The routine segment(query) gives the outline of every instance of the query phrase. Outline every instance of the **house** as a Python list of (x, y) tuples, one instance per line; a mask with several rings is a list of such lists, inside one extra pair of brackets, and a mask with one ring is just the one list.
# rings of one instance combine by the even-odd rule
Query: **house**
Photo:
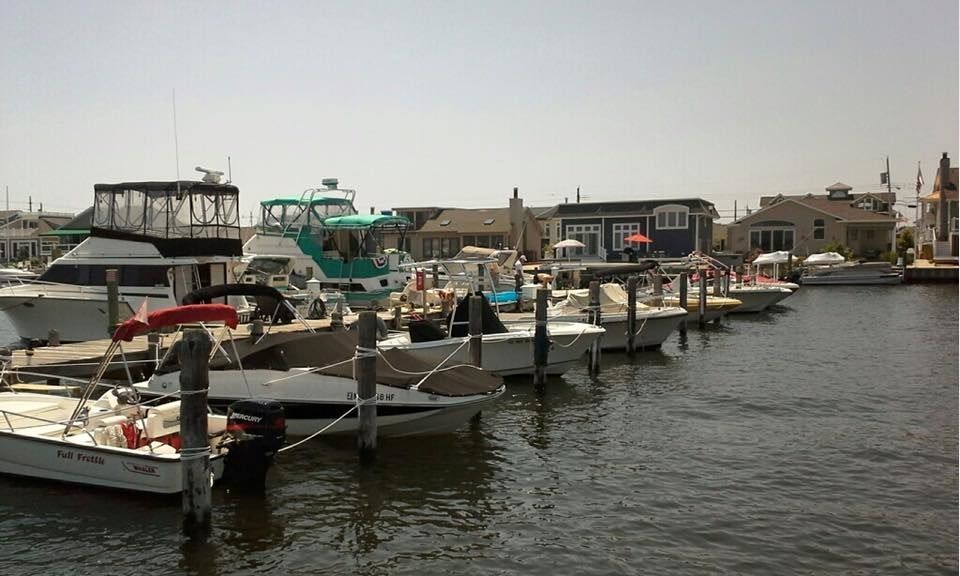
[(950, 167), (950, 160), (947, 154), (943, 152), (933, 186), (933, 190), (929, 195), (919, 198), (922, 210), (917, 241), (920, 257), (930, 260), (947, 260), (956, 261), (958, 257), (958, 234), (960, 230), (958, 221), (958, 169)]
[[(533, 212), (525, 207), (515, 187), (508, 207), (475, 209), (430, 207), (410, 208), (395, 208), (394, 212), (411, 220), (415, 225), (407, 232), (403, 246), (416, 261), (439, 257), (451, 257), (458, 253), (463, 246), (471, 245), (492, 248), (515, 248), (532, 259), (539, 256), (541, 243), (541, 228)], [(387, 246), (396, 246), (398, 241), (385, 235), (384, 242)]]
[(79, 213), (60, 227), (42, 232), (37, 235), (45, 241), (55, 241), (57, 244), (55, 250), (62, 254), (70, 251), (90, 235), (90, 229), (92, 225), (93, 208), (92, 206)]
[(581, 249), (571, 249), (557, 256), (573, 256), (586, 259), (621, 260), (626, 258), (624, 251), (630, 244), (623, 239), (639, 232), (649, 238), (652, 242), (630, 246), (641, 255), (672, 257), (684, 256), (694, 251), (709, 253), (712, 245), (713, 221), (720, 217), (712, 203), (696, 197), (687, 199), (569, 203), (559, 204), (556, 210), (549, 218), (546, 226), (552, 227), (551, 239), (575, 239), (586, 245)]
[(827, 244), (838, 243), (851, 249), (856, 256), (874, 256), (893, 250), (898, 218), (892, 209), (896, 199), (894, 193), (872, 193), (852, 194), (853, 187), (840, 182), (827, 187), (825, 195), (781, 195), (761, 197), (760, 209), (728, 225), (727, 250), (743, 254), (758, 249), (764, 252), (787, 250), (799, 255), (821, 252)]
[(13, 210), (0, 213), (0, 261), (18, 261), (51, 257), (59, 246), (58, 238), (49, 238), (41, 234), (58, 228), (72, 219), (73, 214), (45, 212), (41, 210), (36, 212)]

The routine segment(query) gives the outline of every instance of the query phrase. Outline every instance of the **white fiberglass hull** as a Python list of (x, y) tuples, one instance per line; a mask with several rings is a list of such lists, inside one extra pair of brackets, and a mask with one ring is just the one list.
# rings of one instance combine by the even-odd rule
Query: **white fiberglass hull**
[[(510, 325), (507, 333), (483, 334), (482, 369), (501, 376), (532, 375), (534, 371), (534, 344), (535, 328), (528, 323), (527, 325)], [(552, 375), (562, 375), (574, 366), (598, 338), (604, 333), (604, 329), (589, 324), (557, 322), (548, 324), (549, 353), (545, 373)], [(470, 363), (470, 353), (467, 338), (449, 338), (431, 341), (411, 343), (408, 334), (399, 334), (380, 341), (378, 346), (383, 349), (398, 349), (434, 364), (447, 360), (446, 365)]]
[[(76, 342), (108, 338), (107, 322), (108, 305), (104, 288), (101, 294), (88, 287), (86, 292), (71, 294), (44, 290), (37, 287), (23, 286), (0, 288), (0, 307), (16, 330), (19, 337), (28, 340), (32, 339), (47, 340), (51, 330), (56, 329), (62, 342)], [(143, 298), (131, 298), (120, 295), (119, 320), (123, 320), (131, 316), (134, 308), (139, 306)]]
[(785, 299), (791, 295), (792, 291), (786, 288), (772, 287), (745, 287), (741, 288), (731, 288), (729, 296), (742, 302), (742, 305), (732, 310), (731, 313), (755, 313), (763, 311)]
[(891, 272), (886, 274), (878, 275), (862, 275), (854, 274), (850, 275), (836, 274), (801, 276), (800, 281), (803, 286), (815, 285), (891, 285), (900, 284), (902, 279), (899, 274)]
[[(306, 436), (331, 425), (325, 434), (355, 434), (358, 429), (357, 410), (353, 411), (334, 424), (336, 420), (356, 406), (357, 383), (353, 379), (321, 374), (297, 367), (288, 371), (259, 369), (239, 371), (229, 370), (214, 370), (209, 373), (210, 383), (208, 401), (212, 408), (224, 411), (229, 404), (237, 400), (253, 397), (269, 398), (280, 401), (284, 406), (288, 436)], [(378, 436), (388, 437), (445, 433), (458, 429), (502, 394), (504, 390), (502, 386), (493, 393), (453, 397), (377, 384)], [(156, 376), (137, 387), (158, 394), (168, 394), (179, 390), (179, 371)]]
[[(180, 454), (167, 446), (154, 443), (154, 453), (147, 446), (133, 449), (97, 444), (90, 433), (75, 429), (71, 435), (63, 437), (64, 425), (49, 423), (69, 417), (71, 402), (74, 406), (78, 400), (38, 394), (1, 393), (0, 398), (0, 410), (5, 416), (0, 432), (0, 473), (93, 486), (162, 494), (174, 494), (182, 491), (183, 481)], [(211, 469), (214, 481), (223, 474), (224, 460), (223, 455), (211, 455)], [(22, 415), (33, 413), (45, 420)]]
[[(664, 309), (636, 310), (636, 327), (637, 333), (634, 340), (635, 348), (652, 348), (659, 347), (677, 328), (686, 315), (685, 310), (678, 308), (662, 308)], [(600, 340), (602, 350), (625, 350), (627, 343), (627, 312), (601, 313), (601, 326), (606, 330)], [(586, 322), (587, 318), (585, 313), (578, 314), (565, 314), (550, 318), (549, 321), (578, 322)]]

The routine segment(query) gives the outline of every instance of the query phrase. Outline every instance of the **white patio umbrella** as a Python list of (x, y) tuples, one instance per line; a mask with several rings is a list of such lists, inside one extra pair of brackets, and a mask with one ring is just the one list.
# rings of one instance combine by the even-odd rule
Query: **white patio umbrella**
[(567, 256), (568, 260), (570, 259), (569, 252), (568, 254), (567, 249), (572, 248), (585, 248), (585, 244), (579, 241), (572, 239), (564, 239), (554, 244), (553, 246), (554, 250), (562, 248)]

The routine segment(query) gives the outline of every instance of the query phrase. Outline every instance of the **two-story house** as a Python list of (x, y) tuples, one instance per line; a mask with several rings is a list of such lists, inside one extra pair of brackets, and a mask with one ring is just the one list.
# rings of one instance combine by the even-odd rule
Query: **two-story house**
[(893, 249), (898, 218), (892, 208), (896, 200), (893, 193), (852, 193), (853, 188), (841, 182), (826, 187), (826, 195), (781, 195), (761, 197), (760, 209), (727, 225), (727, 249), (734, 252), (745, 253), (755, 250), (766, 252), (785, 250), (800, 255), (807, 255), (821, 251), (827, 244), (836, 243), (846, 246), (859, 256), (875, 256)]
[(950, 160), (947, 153), (943, 153), (934, 182), (932, 192), (920, 198), (922, 211), (917, 241), (920, 257), (930, 260), (941, 260), (956, 261), (958, 257), (958, 236), (960, 232), (960, 213), (958, 213), (958, 169), (950, 166)]

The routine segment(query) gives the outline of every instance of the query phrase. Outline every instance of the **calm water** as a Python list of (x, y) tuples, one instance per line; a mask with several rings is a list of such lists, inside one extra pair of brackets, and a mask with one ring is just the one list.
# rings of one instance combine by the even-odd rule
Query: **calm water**
[(214, 490), (214, 528), (206, 543), (193, 543), (180, 536), (179, 499), (167, 501), (11, 479), (0, 479), (0, 568), (4, 574), (318, 574), (949, 574), (958, 570), (958, 304), (956, 287), (905, 286), (901, 287), (808, 287), (793, 295), (777, 313), (729, 319), (723, 326), (691, 331), (684, 343), (675, 335), (659, 350), (630, 361), (622, 355), (605, 354), (603, 375), (592, 381), (582, 367), (557, 380), (540, 396), (525, 381), (513, 382), (506, 396), (473, 427), (446, 437), (382, 442), (374, 468), (361, 469), (351, 441), (317, 442), (284, 455), (263, 498), (241, 497)]

